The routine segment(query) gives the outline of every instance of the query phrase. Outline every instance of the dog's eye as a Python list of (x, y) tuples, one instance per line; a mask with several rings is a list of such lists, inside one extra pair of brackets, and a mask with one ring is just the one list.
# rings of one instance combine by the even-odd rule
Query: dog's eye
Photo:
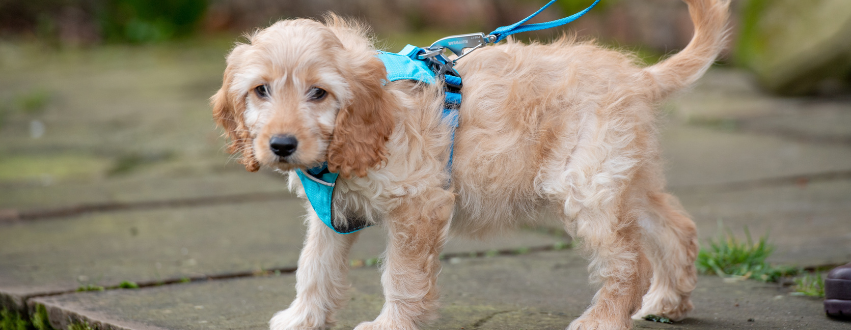
[(269, 96), (269, 93), (267, 85), (262, 85), (256, 86), (254, 90), (257, 96), (261, 98), (265, 98)]
[(308, 93), (308, 96), (309, 100), (314, 101), (320, 101), (324, 99), (327, 95), (327, 91), (323, 89), (316, 87), (312, 87)]

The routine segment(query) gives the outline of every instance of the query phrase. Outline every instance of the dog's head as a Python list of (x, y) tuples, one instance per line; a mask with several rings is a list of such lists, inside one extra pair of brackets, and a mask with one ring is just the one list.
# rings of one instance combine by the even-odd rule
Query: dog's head
[(365, 176), (367, 170), (381, 165), (386, 159), (386, 143), (394, 125), (393, 110), (396, 106), (393, 98), (382, 86), (387, 71), (361, 28), (331, 15), (324, 24), (311, 20), (302, 19), (281, 21), (250, 36), (247, 44), (238, 44), (228, 56), (222, 87), (212, 98), (214, 117), (230, 139), (229, 152), (242, 154), (241, 163), (250, 171), (257, 171), (261, 165), (283, 170), (310, 167), (327, 160), (329, 169), (346, 177), (353, 175)]

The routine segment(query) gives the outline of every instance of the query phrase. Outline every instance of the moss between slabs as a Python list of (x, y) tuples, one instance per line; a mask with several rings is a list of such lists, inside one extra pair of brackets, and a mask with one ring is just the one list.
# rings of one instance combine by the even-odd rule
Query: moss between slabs
[[(39, 304), (37, 305), (34, 313), (29, 318), (25, 315), (17, 311), (5, 309), (6, 308), (0, 309), (0, 330), (57, 330), (50, 325), (47, 312), (44, 306)], [(67, 330), (94, 330), (96, 329), (87, 324), (79, 323), (68, 325)]]

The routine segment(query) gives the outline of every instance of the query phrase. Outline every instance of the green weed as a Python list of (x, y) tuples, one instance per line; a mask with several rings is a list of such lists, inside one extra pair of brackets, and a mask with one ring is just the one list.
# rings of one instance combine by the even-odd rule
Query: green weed
[[(37, 305), (35, 313), (30, 320), (28, 320), (18, 312), (5, 309), (0, 309), (0, 330), (55, 330), (48, 321), (46, 309), (43, 305)], [(82, 324), (76, 323), (68, 326), (67, 330), (96, 330), (87, 324)]]
[(99, 291), (103, 291), (106, 289), (102, 286), (100, 286), (89, 284), (85, 284), (87, 285), (82, 285), (75, 290), (78, 292)]
[(0, 310), (0, 330), (29, 330), (32, 328), (29, 322), (17, 312), (8, 310), (4, 309)]
[(131, 281), (123, 281), (119, 284), (119, 288), (126, 289), (138, 289), (139, 287), (140, 286), (136, 283)]
[(651, 314), (643, 317), (644, 320), (655, 322), (662, 323), (672, 324), (673, 323), (669, 318), (658, 316)]
[(36, 307), (35, 313), (31, 316), (31, 322), (33, 327), (38, 330), (54, 330), (49, 321), (48, 314), (44, 305), (39, 304)]
[(825, 293), (824, 280), (819, 271), (813, 274), (806, 274), (802, 277), (794, 278), (795, 283), (793, 295), (799, 295), (824, 298)]
[(51, 99), (51, 93), (43, 89), (36, 89), (27, 93), (19, 95), (16, 100), (16, 105), (19, 110), (24, 113), (30, 115), (40, 114), (45, 110)]
[(87, 324), (77, 323), (79, 324), (72, 324), (68, 326), (67, 330), (94, 330), (94, 328)]
[(366, 266), (372, 266), (379, 265), (380, 263), (380, 259), (376, 257), (377, 258), (370, 258), (365, 260), (364, 262)]
[(745, 229), (746, 241), (739, 241), (729, 229), (725, 231), (722, 226), (717, 240), (710, 239), (708, 248), (701, 249), (698, 255), (696, 263), (697, 269), (704, 274), (715, 274), (723, 277), (732, 276), (737, 276), (759, 280), (765, 282), (775, 282), (780, 278), (786, 276), (792, 276), (798, 273), (798, 268), (780, 266), (776, 267), (764, 262), (773, 253), (774, 247), (767, 243), (767, 235), (760, 238), (758, 242), (754, 243), (747, 227)]

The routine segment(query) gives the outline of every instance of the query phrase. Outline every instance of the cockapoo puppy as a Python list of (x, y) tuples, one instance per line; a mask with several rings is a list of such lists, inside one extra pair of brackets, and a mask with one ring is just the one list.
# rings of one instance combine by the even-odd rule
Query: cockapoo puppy
[[(452, 129), (442, 117), (443, 93), (441, 85), (404, 80), (386, 83), (386, 70), (364, 27), (331, 15), (323, 22), (306, 19), (283, 20), (251, 35), (248, 43), (238, 43), (229, 55), (221, 89), (212, 98), (214, 116), (231, 141), (229, 152), (242, 154), (240, 162), (253, 172), (263, 165), (289, 174), (289, 188), (304, 198), (304, 188), (294, 172), (326, 162), (330, 172), (339, 173), (333, 198), (334, 223), (344, 226), (355, 219), (385, 228), (389, 238), (381, 276), (386, 301), (375, 321), (360, 323), (355, 329), (415, 329), (436, 316), (441, 251), (450, 233), (479, 237), (534, 220), (540, 210), (557, 213), (570, 235), (579, 238), (590, 259), (591, 281), (602, 284), (591, 305), (568, 329), (629, 329), (633, 318), (651, 314), (681, 321), (693, 307), (689, 297), (696, 284), (695, 260), (698, 250), (695, 225), (665, 188), (654, 108), (669, 95), (695, 82), (710, 66), (723, 47), (729, 0), (686, 0), (695, 26), (694, 38), (684, 50), (657, 64), (641, 68), (634, 57), (566, 37), (548, 44), (525, 44), (512, 40), (476, 50), (456, 65), (464, 83), (459, 126), (455, 132), (453, 162), (448, 171)], [(308, 232), (296, 273), (298, 294), (289, 307), (273, 316), (270, 329), (323, 329), (333, 324), (334, 314), (346, 300), (348, 252), (359, 233), (340, 235), (324, 224), (306, 202)]]

